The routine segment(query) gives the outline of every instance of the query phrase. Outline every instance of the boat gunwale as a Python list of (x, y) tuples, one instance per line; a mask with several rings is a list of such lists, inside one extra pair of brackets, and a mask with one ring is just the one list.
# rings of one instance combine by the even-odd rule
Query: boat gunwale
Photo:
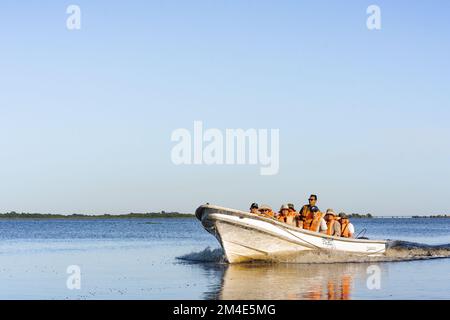
[(257, 215), (251, 213), (229, 208), (213, 205), (203, 205), (196, 209), (196, 215), (197, 219), (202, 220), (202, 215), (199, 216), (199, 210), (208, 209), (213, 209), (220, 210), (226, 212), (216, 212), (216, 213), (239, 217), (244, 216), (248, 218), (256, 220), (260, 220), (285, 228), (301, 233), (317, 237), (331, 239), (337, 241), (349, 242), (358, 243), (381, 244), (387, 245), (388, 241), (384, 240), (357, 239), (353, 238), (348, 238), (332, 236), (325, 234), (307, 230), (301, 229), (285, 223), (283, 223), (273, 218)]

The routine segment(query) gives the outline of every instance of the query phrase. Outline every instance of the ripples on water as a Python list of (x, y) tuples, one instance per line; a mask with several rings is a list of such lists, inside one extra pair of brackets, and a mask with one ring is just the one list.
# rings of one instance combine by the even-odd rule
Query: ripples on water
[[(433, 258), (450, 256), (450, 219), (353, 219), (357, 231), (367, 228), (367, 237), (373, 239), (392, 239), (385, 257), (367, 259), (325, 252), (277, 258), (286, 263), (229, 265), (224, 261), (223, 254), (216, 239), (206, 232), (196, 219), (175, 219), (143, 220), (131, 219), (127, 220), (66, 220), (62, 221), (30, 220), (24, 221), (0, 220), (0, 298), (9, 299), (217, 299), (380, 299), (450, 298), (449, 260)], [(81, 265), (83, 276), (81, 292), (69, 291), (65, 288), (67, 265)], [(368, 290), (366, 283), (369, 268), (375, 266), (380, 269), (382, 280), (381, 290)], [(382, 261), (407, 261), (409, 262), (382, 263)]]
[(226, 263), (226, 261), (223, 250), (220, 248), (212, 249), (208, 246), (207, 248), (201, 251), (197, 252), (193, 252), (177, 257), (177, 259), (186, 261), (191, 262), (205, 262), (222, 263)]

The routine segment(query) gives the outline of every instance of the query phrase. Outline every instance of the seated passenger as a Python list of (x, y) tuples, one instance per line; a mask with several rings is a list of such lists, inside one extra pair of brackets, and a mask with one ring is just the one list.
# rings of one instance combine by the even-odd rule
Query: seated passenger
[(341, 236), (344, 237), (349, 238), (353, 238), (354, 232), (355, 234), (355, 229), (352, 223), (350, 223), (348, 216), (344, 213), (340, 213), (339, 215), (340, 219), (341, 231)]
[(293, 213), (297, 214), (296, 210), (295, 209), (294, 204), (290, 203), (287, 204), (287, 205), (289, 209), (290, 214), (291, 213)]
[(266, 216), (274, 218), (273, 217), (275, 216), (273, 211), (271, 207), (267, 205), (263, 205), (259, 207), (259, 211), (261, 215), (262, 214)]
[(297, 227), (301, 229), (303, 229), (304, 224), (304, 220), (302, 216), (301, 215), (297, 215), (296, 220), (296, 227)]
[(332, 236), (340, 236), (341, 234), (341, 227), (340, 223), (336, 220), (336, 214), (333, 209), (327, 209), (325, 217), (325, 220), (327, 224), (327, 230), (326, 234)]
[(277, 220), (282, 222), (286, 222), (286, 220), (288, 216), (289, 211), (289, 207), (287, 205), (283, 204), (280, 209), (278, 214), (276, 218), (277, 218)]
[(311, 206), (309, 211), (311, 212), (311, 215), (304, 218), (303, 221), (303, 229), (304, 229), (316, 232), (326, 233), (327, 231), (327, 225), (324, 219), (323, 220), (323, 215), (320, 211), (316, 206)]
[(286, 223), (287, 223), (291, 225), (296, 226), (297, 224), (298, 213), (295, 209), (294, 204), (290, 203), (287, 204), (288, 208), (288, 212), (287, 214)]
[(250, 209), (250, 213), (257, 214), (259, 213), (258, 208), (259, 210), (259, 207), (257, 203), (252, 203)]

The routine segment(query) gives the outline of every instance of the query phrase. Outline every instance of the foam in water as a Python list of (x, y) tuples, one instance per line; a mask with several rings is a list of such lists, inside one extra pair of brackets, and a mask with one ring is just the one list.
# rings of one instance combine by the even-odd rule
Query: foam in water
[(399, 260), (422, 259), (439, 258), (443, 258), (450, 257), (450, 244), (434, 245), (430, 245), (405, 241), (394, 240), (396, 241), (389, 241), (386, 253), (386, 257), (388, 257)]
[[(430, 245), (396, 240), (394, 241), (389, 241), (387, 247), (386, 254), (382, 256), (372, 257), (356, 255), (341, 252), (324, 250), (320, 251), (306, 251), (299, 253), (281, 253), (270, 256), (270, 260), (263, 262), (286, 263), (354, 263), (377, 262), (404, 261), (444, 258), (450, 257), (450, 244), (436, 245)], [(209, 247), (199, 252), (193, 252), (179, 257), (177, 259), (194, 262), (204, 262), (225, 263), (226, 261), (222, 248), (212, 249)]]
[(442, 258), (446, 258), (450, 257), (450, 244), (440, 245), (430, 245), (401, 241), (389, 241), (385, 255), (372, 257), (358, 255), (335, 251), (329, 251), (325, 250), (321, 251), (307, 251), (292, 255), (288, 254), (284, 255), (275, 255), (271, 260), (275, 262), (296, 263), (355, 263), (378, 262), (384, 262), (405, 261), (431, 259)]
[(177, 258), (177, 259), (194, 262), (207, 262), (224, 263), (225, 261), (224, 253), (222, 249), (222, 248), (213, 249), (213, 250), (209, 247), (207, 247), (207, 248), (199, 252), (192, 252), (188, 254), (178, 257)]

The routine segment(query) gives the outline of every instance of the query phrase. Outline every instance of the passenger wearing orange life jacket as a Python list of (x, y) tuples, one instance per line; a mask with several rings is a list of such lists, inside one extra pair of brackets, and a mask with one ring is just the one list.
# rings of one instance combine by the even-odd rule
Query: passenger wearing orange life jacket
[(313, 213), (311, 210), (311, 208), (316, 206), (317, 199), (317, 195), (311, 194), (308, 200), (309, 204), (303, 206), (299, 212), (299, 215), (297, 221), (297, 227), (309, 230), (312, 222), (313, 217)]
[(355, 234), (355, 229), (352, 223), (350, 223), (348, 216), (344, 213), (340, 213), (339, 215), (340, 219), (341, 231), (341, 237), (349, 238), (353, 238), (354, 232)]
[(290, 203), (286, 204), (288, 205), (289, 211), (290, 213), (294, 213), (298, 214), (297, 213), (295, 209), (294, 204)]
[(299, 228), (303, 229), (303, 223), (304, 219), (301, 213), (303, 207), (299, 212), (295, 211), (294, 205), (292, 204), (288, 204), (289, 207), (290, 205), (290, 209), (294, 211), (295, 214), (294, 225)]
[(287, 204), (288, 208), (288, 212), (286, 220), (286, 224), (287, 223), (291, 225), (296, 226), (297, 223), (298, 213), (295, 209), (294, 204), (290, 203)]
[(317, 198), (317, 196), (313, 194), (309, 196), (308, 202), (309, 202), (308, 204), (303, 206), (299, 212), (303, 219), (309, 219), (312, 215), (311, 211), (311, 207), (316, 206)]
[(273, 212), (271, 207), (267, 205), (261, 205), (259, 208), (259, 210), (260, 214), (264, 215), (268, 217), (274, 218), (274, 212)]
[(252, 203), (250, 209), (250, 213), (257, 214), (259, 213), (259, 207), (257, 203)]
[(332, 236), (340, 236), (341, 234), (341, 227), (340, 223), (336, 220), (336, 214), (333, 209), (327, 209), (325, 217), (325, 220), (327, 224), (327, 230), (326, 234)]
[(288, 213), (289, 215), (289, 209), (288, 205), (284, 204), (280, 207), (279, 213), (276, 218), (277, 218), (278, 221), (287, 223)]

